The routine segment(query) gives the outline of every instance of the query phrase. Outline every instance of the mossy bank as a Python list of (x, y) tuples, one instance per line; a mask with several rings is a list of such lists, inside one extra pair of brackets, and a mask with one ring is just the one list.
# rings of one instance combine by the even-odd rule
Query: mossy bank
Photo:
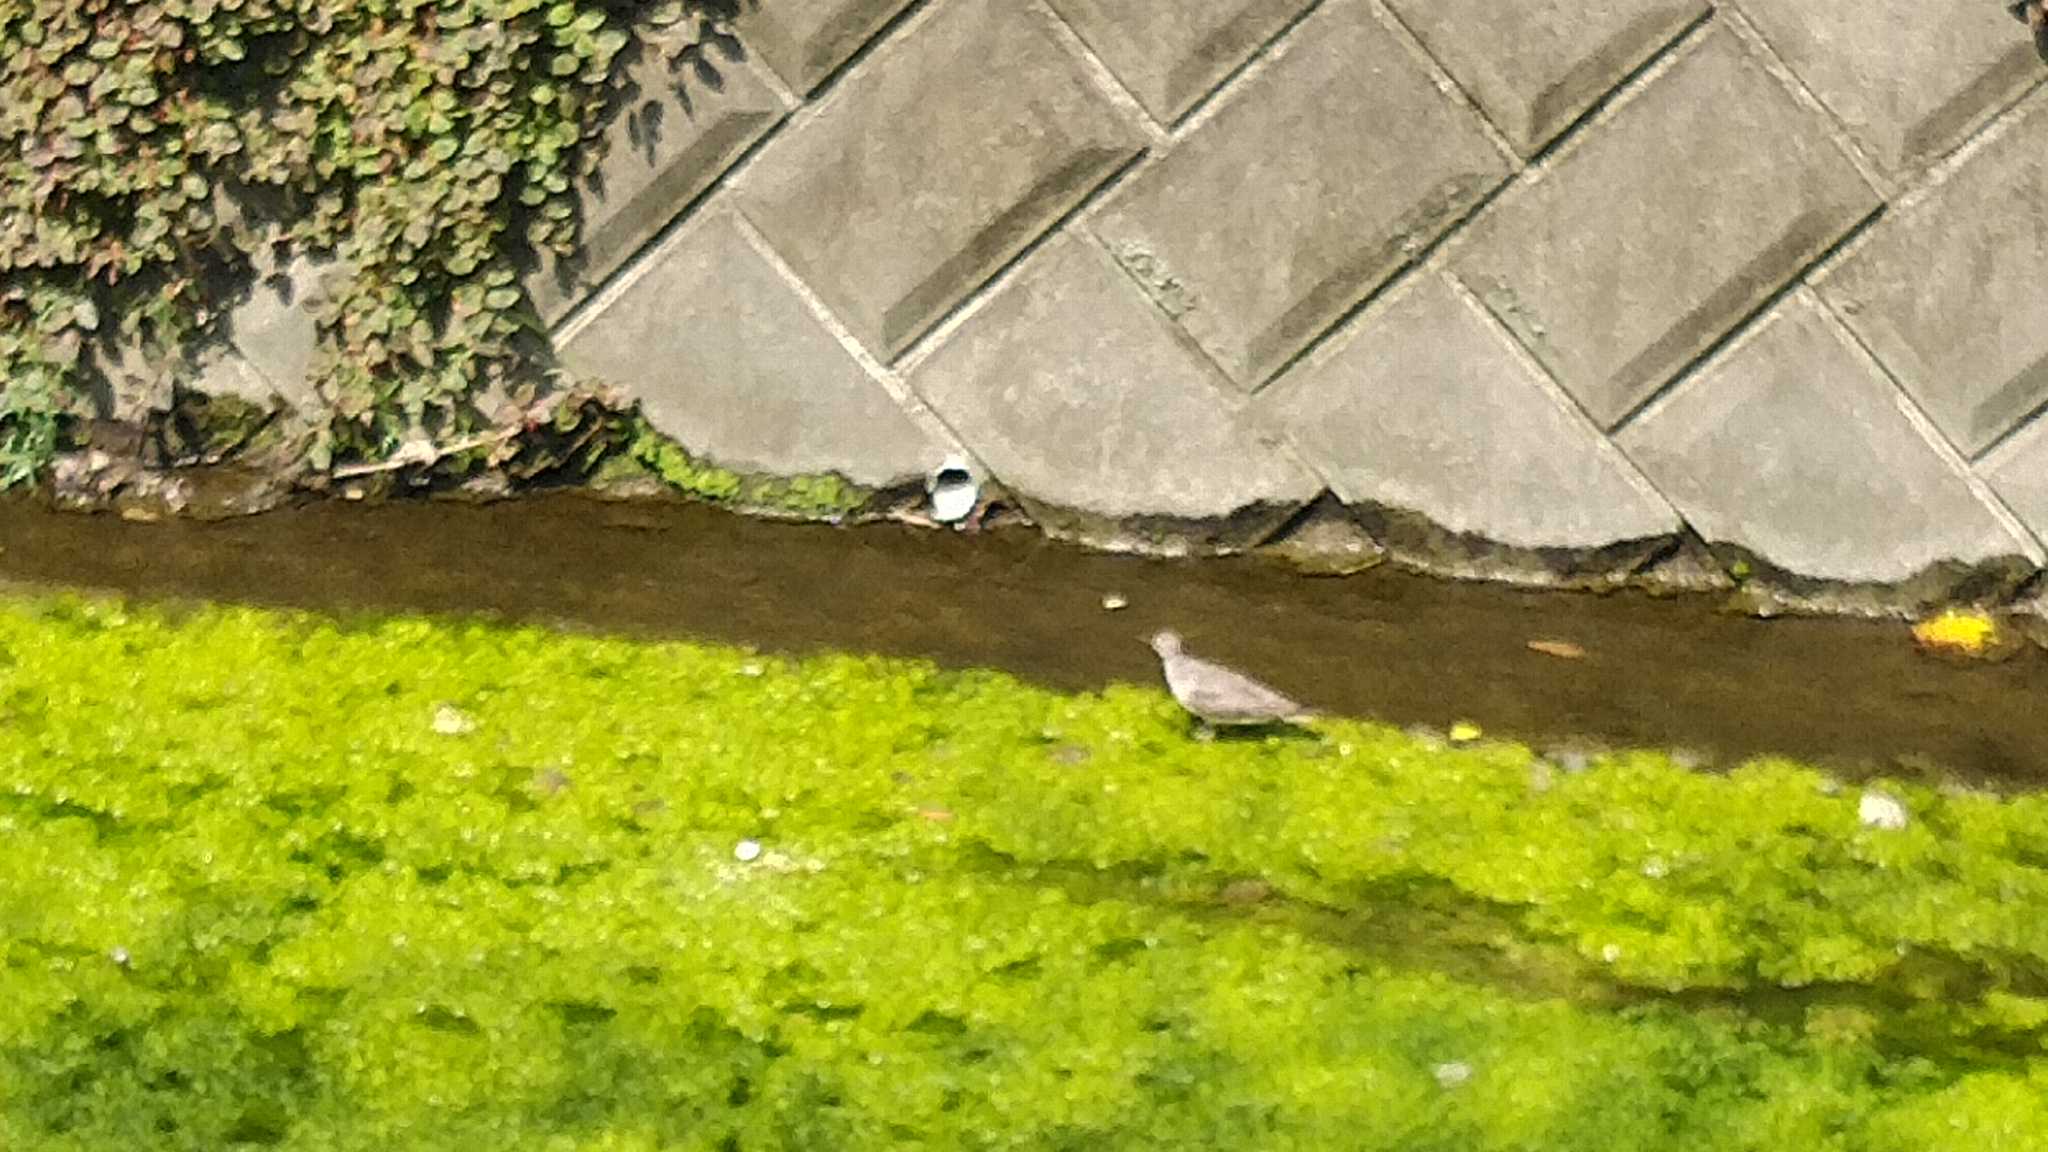
[(1699, 776), (1649, 754), (1554, 766), (1513, 745), (1443, 747), (1363, 724), (1331, 720), (1300, 736), (1198, 744), (1163, 693), (1144, 687), (1062, 696), (999, 677), (840, 654), (796, 661), (722, 648), (639, 643), (494, 626), (20, 598), (0, 600), (0, 1137), (6, 1148), (582, 1148), (2023, 1149), (2048, 1137), (2047, 804), (1898, 785), (1904, 828), (1867, 827), (1855, 791), (1788, 762)]

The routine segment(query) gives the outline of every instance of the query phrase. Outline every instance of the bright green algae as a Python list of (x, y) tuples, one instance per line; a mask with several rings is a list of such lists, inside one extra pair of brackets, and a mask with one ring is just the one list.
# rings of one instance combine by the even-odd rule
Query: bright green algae
[(1785, 762), (1705, 777), (1646, 754), (1553, 771), (1516, 746), (1441, 747), (1368, 725), (1328, 722), (1306, 737), (1197, 744), (1163, 694), (1145, 687), (1066, 697), (995, 676), (840, 655), (791, 662), (732, 650), (449, 623), (335, 621), (250, 610), (163, 611), (76, 600), (0, 600), (0, 1147), (12, 1149), (898, 1149), (2029, 1149), (2048, 1146), (2047, 813), (2041, 801), (1894, 787), (1913, 813), (1904, 832), (1863, 828), (1855, 792)]

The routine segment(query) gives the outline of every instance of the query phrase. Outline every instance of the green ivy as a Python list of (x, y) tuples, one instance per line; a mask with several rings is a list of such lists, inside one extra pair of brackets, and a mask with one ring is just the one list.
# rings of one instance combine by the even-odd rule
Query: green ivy
[(220, 310), (209, 288), (269, 265), (261, 256), (299, 250), (328, 254), (347, 272), (318, 311), (326, 344), (314, 381), (334, 417), (316, 460), (381, 458), (412, 437), (456, 438), (488, 423), (479, 396), (522, 398), (540, 389), (541, 369), (531, 352), (519, 267), (536, 250), (570, 252), (576, 225), (572, 183), (599, 159), (586, 147), (619, 83), (619, 62), (634, 38), (682, 63), (718, 37), (731, 0), (638, 4), (609, 0), (23, 0), (0, 6), (0, 382), (0, 482), (19, 482), (49, 458), (65, 422), (88, 411), (88, 350), (96, 340), (140, 351), (134, 359), (171, 374)]

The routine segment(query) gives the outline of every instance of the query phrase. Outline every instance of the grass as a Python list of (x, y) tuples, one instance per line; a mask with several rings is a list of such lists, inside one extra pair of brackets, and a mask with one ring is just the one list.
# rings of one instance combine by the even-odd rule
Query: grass
[(795, 1149), (2012, 1150), (2048, 1147), (2048, 809), (2041, 801), (1893, 786), (1912, 818), (1899, 832), (1863, 827), (1856, 795), (1795, 764), (1762, 761), (1714, 778), (1635, 754), (1565, 773), (1510, 745), (1445, 748), (1369, 725), (1328, 721), (1308, 736), (1197, 744), (1163, 694), (1136, 686), (1066, 697), (1005, 678), (839, 654), (792, 662), (734, 650), (411, 620), (342, 622), (248, 609), (158, 610), (95, 600), (0, 598), (0, 1148), (42, 1149)]

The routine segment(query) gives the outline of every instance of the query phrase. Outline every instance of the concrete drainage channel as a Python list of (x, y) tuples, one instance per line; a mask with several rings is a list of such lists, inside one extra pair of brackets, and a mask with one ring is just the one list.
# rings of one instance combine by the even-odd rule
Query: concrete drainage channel
[(1729, 610), (1727, 595), (1559, 592), (1445, 581), (1387, 567), (1315, 579), (1267, 557), (1166, 561), (1077, 550), (1023, 528), (959, 535), (882, 524), (848, 528), (768, 522), (685, 503), (604, 501), (567, 492), (502, 503), (316, 504), (218, 522), (130, 522), (114, 516), (53, 513), (25, 500), (0, 501), (0, 581), (107, 591), (155, 601), (223, 600), (334, 612), (472, 614), (653, 637), (678, 636), (792, 652), (831, 648), (924, 658), (947, 667), (993, 666), (1062, 689), (1158, 680), (1147, 637), (1168, 626), (1186, 634), (1190, 647), (1245, 670), (1316, 709), (1446, 732), (1456, 724), (1551, 750), (1563, 765), (1600, 746), (1688, 749), (1708, 768), (1770, 753), (1814, 761), (1851, 779), (1879, 773), (1937, 777), (2001, 789), (2032, 789), (2048, 777), (2048, 727), (2037, 714), (2048, 680), (2048, 651), (2020, 644), (1999, 661), (1952, 663), (1923, 655), (1902, 622), (1812, 618), (1761, 619)]

